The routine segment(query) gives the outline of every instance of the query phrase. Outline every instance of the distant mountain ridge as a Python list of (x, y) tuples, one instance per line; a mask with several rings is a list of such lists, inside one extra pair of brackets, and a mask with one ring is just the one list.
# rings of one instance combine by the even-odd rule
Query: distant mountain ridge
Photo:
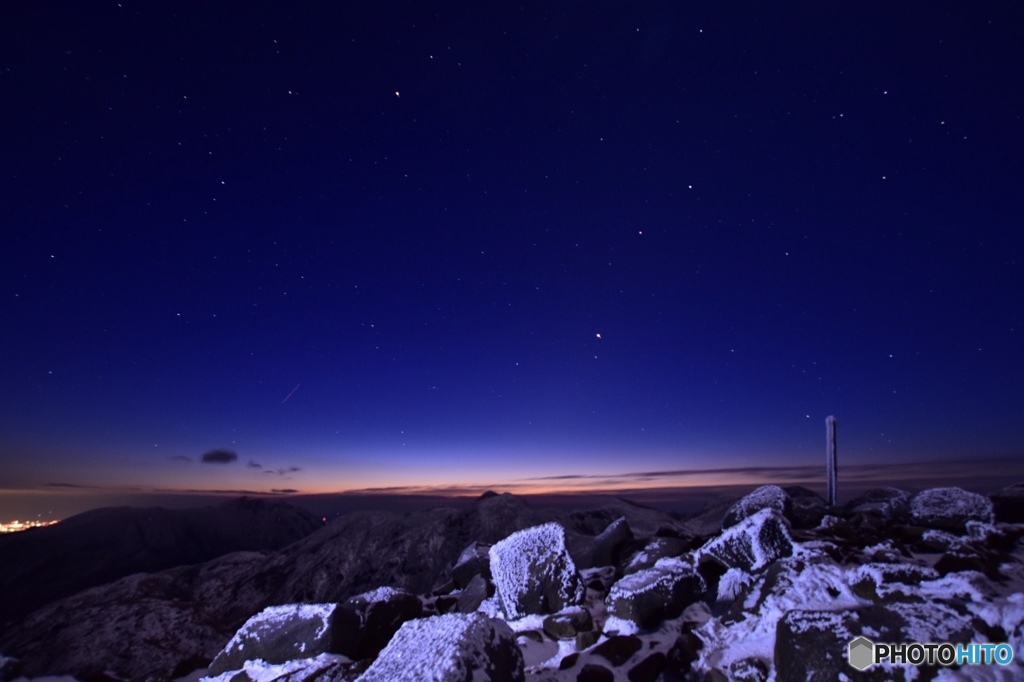
[(19, 623), (24, 616), (48, 603), (88, 588), (104, 584), (135, 573), (158, 571), (178, 566), (205, 562), (230, 552), (276, 550), (303, 538), (324, 526), (320, 518), (281, 501), (241, 498), (218, 505), (184, 509), (114, 507), (92, 510), (69, 518), (56, 525), (0, 537), (0, 634)]

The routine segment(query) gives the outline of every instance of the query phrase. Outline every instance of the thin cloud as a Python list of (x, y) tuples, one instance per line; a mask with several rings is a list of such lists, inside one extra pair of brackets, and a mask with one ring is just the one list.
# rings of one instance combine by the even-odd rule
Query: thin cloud
[(519, 481), (556, 481), (579, 480), (605, 480), (612, 478), (627, 480), (648, 480), (655, 479), (728, 474), (733, 475), (744, 475), (799, 479), (811, 475), (819, 475), (824, 466), (790, 466), (786, 467), (746, 467), (707, 469), (673, 470), (622, 473), (613, 476), (597, 474), (576, 474), (520, 478)]
[(268, 474), (283, 476), (287, 476), (289, 474), (298, 472), (302, 470), (301, 467), (295, 466), (290, 466), (285, 468), (271, 469), (267, 469), (262, 472)]
[(246, 467), (258, 469), (262, 469), (264, 467), (260, 464), (250, 459)]
[(188, 462), (193, 462), (192, 458), (184, 455), (175, 455), (168, 458), (173, 461)]
[(277, 494), (294, 494), (299, 492), (298, 490), (289, 488), (282, 489), (271, 489), (271, 492)]
[(203, 454), (202, 459), (202, 463), (215, 464), (229, 464), (238, 460), (238, 455), (233, 451), (225, 449), (214, 449)]

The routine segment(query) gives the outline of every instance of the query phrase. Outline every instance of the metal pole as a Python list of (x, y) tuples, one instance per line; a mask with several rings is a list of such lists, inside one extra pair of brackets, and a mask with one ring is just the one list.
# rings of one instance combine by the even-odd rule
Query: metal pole
[(826, 418), (827, 458), (826, 462), (827, 476), (827, 497), (829, 506), (835, 506), (837, 503), (837, 463), (836, 440), (836, 427), (837, 421), (835, 416), (830, 416)]

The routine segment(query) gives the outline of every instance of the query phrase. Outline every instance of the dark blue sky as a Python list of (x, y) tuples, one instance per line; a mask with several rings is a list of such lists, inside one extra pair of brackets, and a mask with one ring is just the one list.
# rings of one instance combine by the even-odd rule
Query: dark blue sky
[[(861, 463), (1024, 456), (1024, 232), (1024, 67), (1022, 11), (1017, 3), (722, 3), (642, 2), (432, 3), (68, 3), (16, 1), (0, 7), (1, 156), (0, 341), (0, 490), (35, 491), (70, 486), (317, 491), (386, 486), (499, 485), (533, 477), (818, 463), (824, 454), (824, 416), (838, 415), (843, 461)], [(218, 447), (238, 453), (235, 463), (203, 464), (202, 454)]]

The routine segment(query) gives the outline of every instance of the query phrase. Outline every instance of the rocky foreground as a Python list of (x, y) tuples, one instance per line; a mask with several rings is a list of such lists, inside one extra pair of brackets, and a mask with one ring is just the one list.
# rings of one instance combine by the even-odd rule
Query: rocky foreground
[(360, 513), (347, 515), (281, 551), (233, 553), (207, 563), (130, 576), (42, 607), (0, 640), (0, 677), (70, 674), (85, 680), (172, 680), (199, 669), (218, 681), (535, 680), (799, 680), (1024, 679), (1021, 658), (1004, 667), (878, 665), (860, 673), (847, 663), (847, 643), (861, 634), (877, 642), (1008, 642), (1016, 654), (1024, 655), (1024, 568), (1019, 540), (1024, 533), (1023, 487), (1015, 486), (988, 497), (949, 487), (911, 494), (892, 488), (871, 491), (841, 508), (832, 508), (806, 488), (765, 486), (736, 502), (686, 520), (621, 501), (594, 511), (565, 513), (535, 510), (515, 496), (487, 494), (466, 510), (441, 509), (411, 515)]

